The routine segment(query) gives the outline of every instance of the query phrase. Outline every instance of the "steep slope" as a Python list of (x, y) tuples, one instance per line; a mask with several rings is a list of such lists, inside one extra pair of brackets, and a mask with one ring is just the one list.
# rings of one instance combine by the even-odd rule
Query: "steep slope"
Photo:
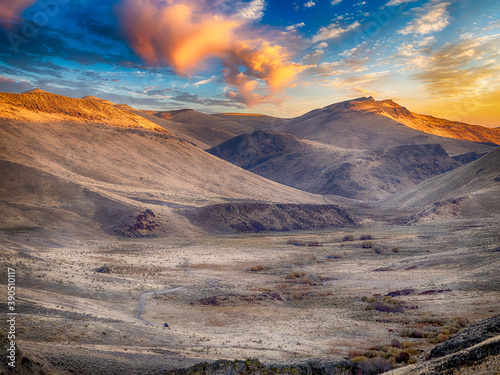
[(450, 138), (461, 139), (478, 142), (490, 142), (500, 145), (500, 131), (495, 128), (489, 128), (477, 125), (472, 125), (455, 121), (448, 120), (426, 115), (417, 114), (410, 111), (391, 100), (377, 101), (377, 106), (393, 118), (411, 128), (431, 134)]
[(183, 124), (175, 122), (171, 120), (171, 116), (169, 112), (160, 112), (144, 110), (140, 110), (130, 109), (131, 112), (148, 120), (166, 129), (175, 134), (179, 137), (188, 141), (200, 148), (205, 150), (211, 147), (209, 144), (207, 144), (200, 139), (204, 138), (199, 136), (188, 127)]
[(440, 176), (435, 177), (407, 190), (403, 191), (385, 199), (381, 204), (381, 208), (405, 212), (419, 212), (410, 218), (410, 222), (457, 218), (475, 218), (493, 216), (500, 214), (500, 148), (493, 152), (475, 161)]
[(95, 100), (96, 99), (77, 99), (53, 94), (40, 90), (35, 89), (22, 94), (0, 93), (0, 117), (4, 119), (14, 119), (18, 120), (42, 122), (47, 123), (57, 121), (69, 121), (93, 124), (101, 124), (110, 126), (145, 129), (171, 134), (170, 132), (148, 120), (124, 110), (114, 107), (111, 102)]
[[(28, 94), (21, 102), (15, 102), (22, 115), (15, 119), (15, 112), (0, 112), (0, 156), (2, 177), (0, 191), (3, 227), (36, 227), (64, 232), (72, 230), (79, 233), (110, 233), (128, 216), (134, 216), (148, 208), (162, 217), (165, 233), (174, 234), (199, 233), (198, 229), (178, 212), (178, 208), (197, 207), (237, 200), (285, 203), (324, 203), (323, 198), (269, 181), (204, 152), (194, 145), (167, 132), (128, 127), (124, 119), (121, 127), (103, 125), (101, 119), (113, 111), (106, 105), (76, 109), (71, 105), (82, 102), (78, 99), (64, 101), (64, 97), (52, 96), (53, 103), (43, 103), (45, 112), (40, 111), (39, 96), (49, 94)], [(94, 107), (92, 114), (82, 119), (72, 112)], [(48, 122), (47, 113), (57, 115)]]
[[(188, 109), (160, 112), (154, 111), (141, 111), (147, 115), (152, 115), (164, 121), (157, 122), (166, 129), (181, 137), (189, 140), (204, 149), (212, 147), (237, 135), (250, 132), (255, 129), (247, 125)], [(140, 111), (135, 113), (141, 115)], [(146, 118), (152, 120), (150, 116)]]
[(362, 151), (351, 151), (321, 144), (316, 142), (301, 140), (290, 133), (256, 131), (251, 134), (240, 135), (209, 150), (212, 154), (266, 178), (316, 194), (334, 195), (363, 200), (376, 200), (419, 183), (431, 177), (444, 173), (461, 165), (461, 163), (451, 159), (440, 145), (411, 145), (385, 149)]
[(381, 104), (371, 97), (362, 98), (334, 104), (315, 110), (288, 121), (280, 130), (292, 133), (302, 138), (350, 149), (373, 149), (398, 146), (408, 144), (440, 144), (449, 154), (460, 154), (473, 151), (480, 152), (492, 151), (493, 147), (464, 140), (454, 139), (442, 137), (411, 128), (402, 122), (401, 118), (409, 118), (410, 114), (404, 117), (406, 110), (399, 114), (397, 119), (389, 113), (389, 104)]

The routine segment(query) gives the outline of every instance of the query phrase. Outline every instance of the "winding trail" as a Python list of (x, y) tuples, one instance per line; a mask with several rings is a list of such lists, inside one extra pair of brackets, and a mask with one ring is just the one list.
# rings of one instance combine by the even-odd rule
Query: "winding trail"
[(137, 311), (135, 315), (135, 318), (144, 322), (149, 325), (153, 325), (152, 323), (142, 318), (141, 319), (141, 315), (145, 306), (145, 302), (147, 297), (151, 295), (155, 295), (171, 293), (185, 288), (186, 287), (179, 287), (171, 289), (157, 291), (153, 291), (147, 292), (141, 295), (139, 302), (139, 306)]
[[(181, 286), (172, 289), (168, 289), (157, 291), (153, 291), (147, 292), (142, 294), (139, 300), (139, 305), (136, 313), (134, 317), (139, 320), (149, 325), (153, 326), (154, 324), (140, 317), (144, 309), (146, 300), (147, 297), (153, 295), (168, 294), (186, 288), (186, 287)], [(212, 287), (217, 288), (218, 279), (197, 275), (190, 270), (190, 264), (188, 259), (186, 258), (183, 265), (179, 265), (185, 272), (191, 276), (206, 279), (207, 284)]]

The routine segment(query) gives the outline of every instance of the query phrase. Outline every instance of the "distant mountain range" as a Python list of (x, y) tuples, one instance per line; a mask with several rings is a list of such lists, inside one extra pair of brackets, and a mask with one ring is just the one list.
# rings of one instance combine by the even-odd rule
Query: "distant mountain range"
[[(385, 217), (403, 215), (417, 221), (432, 217), (450, 217), (447, 202), (460, 202), (454, 212), (472, 215), (475, 206), (481, 208), (480, 214), (493, 215), (498, 203), (498, 144), (500, 131), (413, 114), (391, 101), (378, 102), (370, 98), (362, 98), (331, 105), (292, 119), (283, 119), (258, 115), (227, 114), (209, 115), (190, 110), (168, 111), (141, 111), (94, 97), (75, 99), (36, 90), (21, 94), (0, 93), (0, 206), (4, 225), (49, 228), (60, 233), (72, 231), (84, 235), (114, 235), (131, 223), (140, 218), (156, 216), (139, 213), (147, 209), (156, 212), (158, 225), (155, 235), (199, 235), (209, 230), (199, 222), (201, 216), (211, 218), (227, 223), (228, 228), (300, 228), (300, 212), (307, 214), (312, 227), (337, 225), (354, 212), (370, 207), (371, 212), (384, 212)], [(246, 219), (233, 217), (242, 206), (252, 210)], [(346, 212), (331, 208), (316, 209), (313, 205), (341, 205)], [(258, 222), (266, 217), (258, 209), (274, 214), (272, 222)], [(418, 127), (425, 127), (446, 137), (424, 132)], [(273, 222), (287, 217), (287, 223)]]
[[(193, 110), (185, 110), (161, 112), (147, 111), (146, 113), (162, 119), (160, 125), (180, 136), (189, 137), (204, 148), (212, 147), (237, 135), (250, 133), (254, 130), (272, 130), (288, 132), (302, 138), (349, 149), (372, 149), (409, 144), (426, 144), (435, 143), (440, 144), (451, 154), (461, 154), (474, 147), (467, 143), (455, 142), (455, 140), (500, 144), (500, 130), (472, 125), (416, 114), (390, 100), (376, 101), (370, 97), (356, 99), (334, 104), (314, 110), (296, 118), (286, 119), (260, 115), (230, 114), (207, 115)], [(485, 152), (485, 148), (478, 146), (475, 150)]]

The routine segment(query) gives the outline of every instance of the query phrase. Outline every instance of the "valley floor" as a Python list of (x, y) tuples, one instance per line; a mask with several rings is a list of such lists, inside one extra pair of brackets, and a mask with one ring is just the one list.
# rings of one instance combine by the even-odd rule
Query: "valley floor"
[[(376, 351), (405, 349), (410, 355), (409, 363), (417, 361), (424, 351), (467, 325), (492, 316), (500, 312), (499, 245), (499, 224), (492, 221), (427, 225), (395, 226), (373, 223), (350, 229), (216, 236), (196, 238), (114, 239), (80, 241), (60, 240), (51, 243), (37, 239), (37, 228), (9, 228), (0, 233), (2, 245), (2, 273), (9, 267), (16, 269), (17, 308), (20, 315), (16, 326), (18, 348), (47, 364), (48, 373), (111, 374), (157, 373), (207, 360), (258, 358), (264, 363), (290, 363), (315, 358), (364, 357), (368, 349)], [(140, 320), (136, 318), (140, 297), (146, 292), (169, 291), (146, 296)], [(95, 272), (106, 264), (110, 273)], [(1, 275), (1, 284), (7, 284), (6, 273)]]

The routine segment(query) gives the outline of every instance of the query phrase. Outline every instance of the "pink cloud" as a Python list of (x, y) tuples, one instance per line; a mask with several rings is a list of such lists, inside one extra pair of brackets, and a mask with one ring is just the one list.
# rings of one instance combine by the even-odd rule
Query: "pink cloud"
[(0, 3), (0, 19), (9, 20), (20, 17), (23, 11), (32, 5), (37, 1), (35, 0), (5, 0)]
[(254, 105), (268, 97), (259, 93), (264, 85), (268, 91), (275, 93), (290, 84), (298, 73), (307, 67), (288, 61), (289, 56), (282, 46), (276, 45), (261, 37), (248, 38), (255, 33), (248, 24), (249, 20), (236, 14), (232, 16), (212, 13), (204, 1), (186, 3), (173, 0), (168, 1), (150, 0), (125, 0), (116, 10), (122, 25), (123, 31), (132, 49), (150, 65), (160, 65), (172, 67), (179, 75), (189, 75), (205, 68), (209, 58), (218, 58), (224, 66), (223, 73), (227, 83), (238, 90), (243, 102), (250, 106)]

